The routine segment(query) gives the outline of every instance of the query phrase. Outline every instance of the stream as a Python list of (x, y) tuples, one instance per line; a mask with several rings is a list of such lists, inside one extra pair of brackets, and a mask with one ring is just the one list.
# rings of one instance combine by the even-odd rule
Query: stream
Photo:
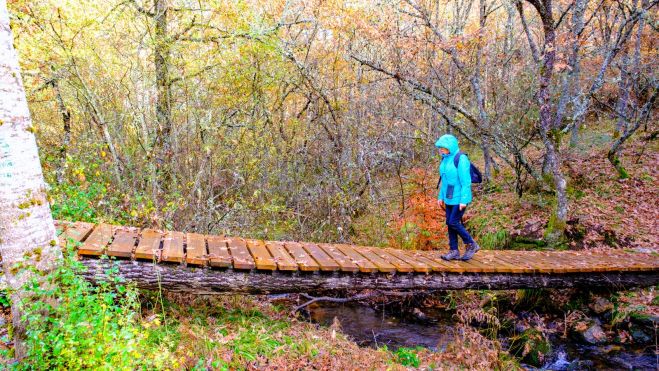
[[(452, 313), (441, 309), (423, 308), (423, 320), (413, 315), (398, 316), (385, 310), (376, 310), (367, 305), (355, 303), (345, 304), (321, 303), (308, 308), (307, 315), (310, 321), (330, 327), (335, 317), (340, 323), (342, 331), (361, 346), (381, 347), (385, 345), (391, 349), (421, 346), (434, 351), (441, 351), (452, 341), (454, 331)], [(612, 345), (590, 346), (575, 343), (565, 339), (551, 339), (553, 351), (543, 366), (539, 368), (523, 365), (529, 369), (544, 370), (612, 370), (658, 370), (658, 361), (654, 351), (654, 346), (646, 347), (639, 347)]]

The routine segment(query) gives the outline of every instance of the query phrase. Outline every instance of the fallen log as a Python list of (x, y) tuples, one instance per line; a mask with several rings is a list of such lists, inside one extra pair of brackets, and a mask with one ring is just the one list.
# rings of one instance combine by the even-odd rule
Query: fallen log
[(249, 294), (267, 294), (322, 291), (347, 289), (356, 290), (368, 289), (383, 290), (446, 290), (487, 289), (494, 290), (532, 288), (575, 288), (625, 290), (631, 288), (653, 286), (659, 284), (659, 271), (626, 272), (550, 273), (521, 274), (517, 273), (460, 273), (436, 272), (428, 274), (418, 273), (398, 273), (300, 272), (285, 272), (279, 271), (267, 272), (256, 270), (217, 269), (190, 267), (177, 264), (166, 264), (141, 261), (99, 259), (83, 257), (80, 262), (88, 268), (83, 274), (86, 279), (96, 282), (107, 279), (109, 274), (135, 284), (139, 288), (155, 290), (161, 289), (170, 291), (200, 294), (242, 293)]

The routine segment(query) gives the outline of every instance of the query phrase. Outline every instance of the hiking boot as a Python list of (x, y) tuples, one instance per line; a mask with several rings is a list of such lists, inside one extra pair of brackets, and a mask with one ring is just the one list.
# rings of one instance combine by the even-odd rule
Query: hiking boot
[(466, 261), (470, 260), (474, 255), (476, 252), (480, 250), (480, 246), (475, 242), (472, 243), (467, 245), (467, 248), (464, 255), (462, 256), (461, 260)]
[(450, 261), (451, 260), (456, 260), (460, 259), (460, 254), (458, 250), (450, 250), (449, 253), (445, 254), (446, 255), (441, 255), (441, 258), (444, 260)]

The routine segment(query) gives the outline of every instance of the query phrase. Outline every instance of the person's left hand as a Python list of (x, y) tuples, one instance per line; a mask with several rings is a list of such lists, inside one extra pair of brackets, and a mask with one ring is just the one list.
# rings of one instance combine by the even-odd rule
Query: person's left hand
[(467, 206), (466, 204), (460, 204), (459, 206), (459, 210), (461, 211), (465, 209)]

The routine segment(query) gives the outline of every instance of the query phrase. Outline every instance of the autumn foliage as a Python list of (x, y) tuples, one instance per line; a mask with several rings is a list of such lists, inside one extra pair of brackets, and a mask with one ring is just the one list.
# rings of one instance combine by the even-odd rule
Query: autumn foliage
[(437, 177), (426, 169), (420, 168), (414, 168), (409, 173), (406, 187), (409, 194), (404, 201), (405, 207), (401, 214), (396, 214), (390, 224), (393, 231), (390, 243), (393, 246), (406, 249), (430, 250), (440, 248), (446, 243), (446, 229), (444, 211), (438, 206), (436, 184)]

